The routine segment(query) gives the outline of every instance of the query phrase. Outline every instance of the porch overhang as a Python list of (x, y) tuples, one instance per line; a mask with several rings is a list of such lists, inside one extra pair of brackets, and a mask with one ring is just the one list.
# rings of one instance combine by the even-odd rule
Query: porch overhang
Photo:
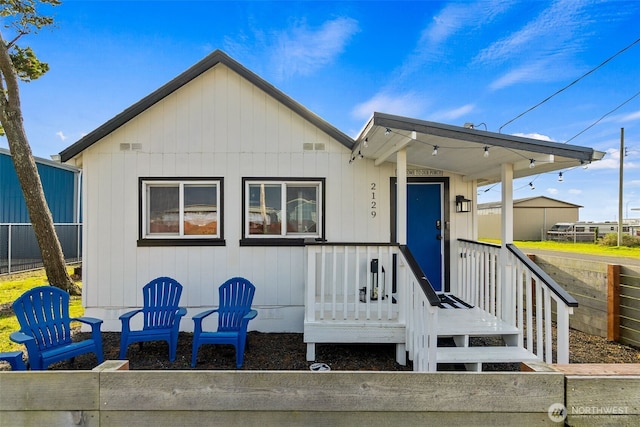
[(353, 159), (360, 157), (372, 159), (378, 164), (385, 162), (397, 162), (397, 152), (406, 148), (407, 166), (445, 171), (461, 175), (465, 181), (476, 181), (479, 186), (501, 181), (501, 164), (513, 164), (514, 178), (520, 178), (550, 172), (570, 169), (602, 159), (605, 153), (590, 148), (503, 134), (470, 128), (449, 125), (375, 112), (356, 140), (352, 154)]

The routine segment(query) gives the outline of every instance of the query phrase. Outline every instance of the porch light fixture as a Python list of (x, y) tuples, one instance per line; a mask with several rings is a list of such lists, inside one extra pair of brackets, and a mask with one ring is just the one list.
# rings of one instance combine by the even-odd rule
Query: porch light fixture
[(487, 146), (484, 147), (484, 152), (483, 156), (486, 158), (489, 157), (489, 147)]
[(471, 209), (472, 201), (468, 199), (461, 195), (456, 195), (456, 212), (461, 213), (466, 213), (471, 211)]
[(531, 169), (535, 168), (535, 161), (534, 159), (530, 159), (530, 161), (529, 168)]
[(436, 145), (433, 146), (432, 156), (437, 156), (438, 152), (438, 148), (440, 148)]
[(558, 182), (559, 180), (559, 182), (563, 182), (563, 173), (561, 172), (559, 172)]

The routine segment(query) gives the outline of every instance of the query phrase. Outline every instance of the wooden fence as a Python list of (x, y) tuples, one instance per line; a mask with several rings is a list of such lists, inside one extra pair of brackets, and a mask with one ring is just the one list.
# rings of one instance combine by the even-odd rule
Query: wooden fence
[(436, 425), (554, 425), (549, 415), (550, 407), (566, 407), (566, 416), (583, 415), (585, 411), (624, 411), (625, 418), (608, 418), (618, 425), (637, 425), (640, 420), (640, 379), (639, 375), (600, 377), (598, 381), (574, 379), (572, 383), (564, 373), (548, 369), (544, 372), (439, 372), (433, 373), (395, 372), (225, 371), (128, 371), (126, 361), (108, 361), (92, 371), (64, 371), (0, 372), (0, 426), (52, 425), (59, 426), (206, 426), (229, 425), (268, 426), (272, 425), (341, 426)]
[(571, 328), (625, 344), (640, 347), (640, 267), (621, 264), (611, 264), (590, 260), (584, 260), (548, 255), (532, 255), (529, 257), (575, 298), (580, 303), (569, 320)]

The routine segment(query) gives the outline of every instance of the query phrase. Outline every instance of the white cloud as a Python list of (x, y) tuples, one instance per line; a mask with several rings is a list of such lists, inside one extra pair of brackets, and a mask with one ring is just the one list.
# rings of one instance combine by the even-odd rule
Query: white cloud
[(627, 122), (631, 121), (640, 120), (640, 111), (636, 111), (638, 112), (631, 113), (624, 116), (620, 118), (620, 121), (623, 122)]
[(537, 133), (514, 133), (513, 136), (516, 136), (528, 138), (540, 140), (552, 142), (554, 142), (554, 140), (550, 137), (549, 136)]
[(56, 135), (61, 141), (65, 141), (67, 138), (67, 137), (62, 131), (58, 131), (57, 133), (56, 131)]
[[(299, 20), (287, 29), (265, 30), (253, 27), (249, 33), (242, 32), (231, 36), (225, 37), (224, 42), (225, 50), (239, 58), (245, 58), (244, 63), (252, 63), (246, 59), (250, 57), (255, 64), (254, 69), (267, 68), (277, 81), (296, 75), (308, 75), (333, 62), (337, 56), (343, 53), (348, 43), (360, 30), (358, 20), (346, 17), (339, 17), (327, 21), (316, 27), (310, 27), (305, 20)], [(265, 61), (264, 56), (270, 58)]]
[(471, 33), (491, 23), (502, 13), (512, 7), (517, 6), (513, 2), (502, 0), (490, 0), (492, 1), (468, 2), (453, 2), (446, 5), (423, 30), (412, 53), (408, 56), (397, 72), (398, 80), (409, 78), (413, 73), (423, 71), (425, 64), (434, 61), (440, 62), (452, 54), (452, 50), (446, 48), (450, 38), (463, 33)]
[[(489, 84), (489, 88), (493, 90), (498, 90), (522, 82), (546, 81), (557, 78), (564, 71), (555, 69), (555, 66), (549, 64), (554, 64), (554, 58), (545, 58), (545, 59), (533, 62), (528, 62), (507, 72)], [(559, 64), (563, 62), (559, 60), (555, 63)]]
[[(476, 55), (472, 62), (473, 64), (494, 67), (504, 74), (491, 83), (490, 88), (494, 90), (501, 89), (521, 82), (546, 81), (557, 81), (572, 77), (584, 71), (575, 56), (589, 48), (594, 33), (588, 27), (598, 24), (599, 20), (616, 20), (616, 12), (609, 7), (595, 6), (587, 2), (571, 0), (560, 0), (554, 2), (536, 15), (532, 16), (531, 20), (523, 26), (491, 44)], [(532, 12), (537, 8), (531, 7)]]
[(443, 43), (450, 37), (462, 30), (466, 28), (478, 27), (481, 25), (485, 25), (493, 20), (497, 16), (514, 5), (508, 1), (497, 0), (495, 1), (484, 1), (472, 3), (453, 3), (446, 5), (438, 15), (433, 17), (433, 22), (422, 32), (421, 43), (433, 47)]
[(553, 3), (550, 7), (544, 10), (531, 21), (519, 30), (502, 39), (495, 42), (480, 52), (473, 62), (486, 63), (501, 63), (515, 56), (530, 58), (531, 53), (539, 55), (549, 51), (557, 50), (561, 46), (563, 51), (573, 51), (579, 47), (582, 40), (576, 36), (576, 32), (584, 24), (586, 19), (583, 15), (582, 10), (584, 6), (582, 1), (562, 0)]
[[(590, 164), (588, 166), (589, 169), (597, 170), (608, 169), (619, 169), (620, 165), (620, 150), (616, 148), (610, 148), (606, 150), (606, 154), (604, 159)], [(639, 168), (640, 164), (632, 161), (627, 157), (624, 162), (624, 170), (635, 169)]]
[(350, 39), (359, 31), (358, 21), (350, 18), (343, 17), (327, 21), (317, 28), (309, 28), (305, 22), (299, 22), (292, 28), (275, 34), (271, 49), (272, 60), (279, 77), (283, 78), (298, 74), (303, 75), (308, 75), (333, 61), (335, 57), (342, 53)]
[(439, 111), (434, 113), (430, 115), (430, 119), (436, 121), (449, 121), (457, 119), (469, 113), (475, 109), (475, 104), (467, 104), (460, 107), (454, 109), (443, 111)]
[(390, 114), (413, 117), (421, 116), (424, 111), (427, 102), (424, 98), (413, 92), (402, 93), (390, 95), (386, 93), (380, 92), (368, 100), (355, 106), (352, 112), (352, 117), (362, 120), (368, 120), (373, 112), (382, 112)]
[(546, 192), (552, 195), (556, 195), (559, 194), (559, 190), (555, 188), (549, 188), (545, 191), (548, 191)]
[(583, 193), (584, 192), (580, 189), (572, 189), (568, 190), (568, 193), (574, 195), (579, 195)]

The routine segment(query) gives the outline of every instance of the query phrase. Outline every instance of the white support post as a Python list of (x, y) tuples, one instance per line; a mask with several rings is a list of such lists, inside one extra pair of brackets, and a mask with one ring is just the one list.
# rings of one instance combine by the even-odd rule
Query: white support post
[(397, 224), (397, 239), (399, 244), (406, 245), (407, 241), (407, 164), (406, 149), (404, 148), (397, 152), (397, 208), (397, 214), (396, 218)]
[(513, 164), (502, 164), (501, 171), (501, 186), (502, 190), (501, 197), (502, 197), (501, 232), (502, 246), (505, 248), (506, 244), (513, 243)]
[(513, 276), (508, 264), (509, 257), (508, 255), (507, 244), (513, 243), (513, 164), (506, 163), (501, 165), (501, 202), (502, 206), (501, 213), (501, 244), (500, 261), (501, 281), (499, 285), (502, 290), (502, 310), (501, 314), (503, 319), (513, 325), (515, 320), (512, 316), (513, 308), (511, 305), (514, 301), (510, 297)]

